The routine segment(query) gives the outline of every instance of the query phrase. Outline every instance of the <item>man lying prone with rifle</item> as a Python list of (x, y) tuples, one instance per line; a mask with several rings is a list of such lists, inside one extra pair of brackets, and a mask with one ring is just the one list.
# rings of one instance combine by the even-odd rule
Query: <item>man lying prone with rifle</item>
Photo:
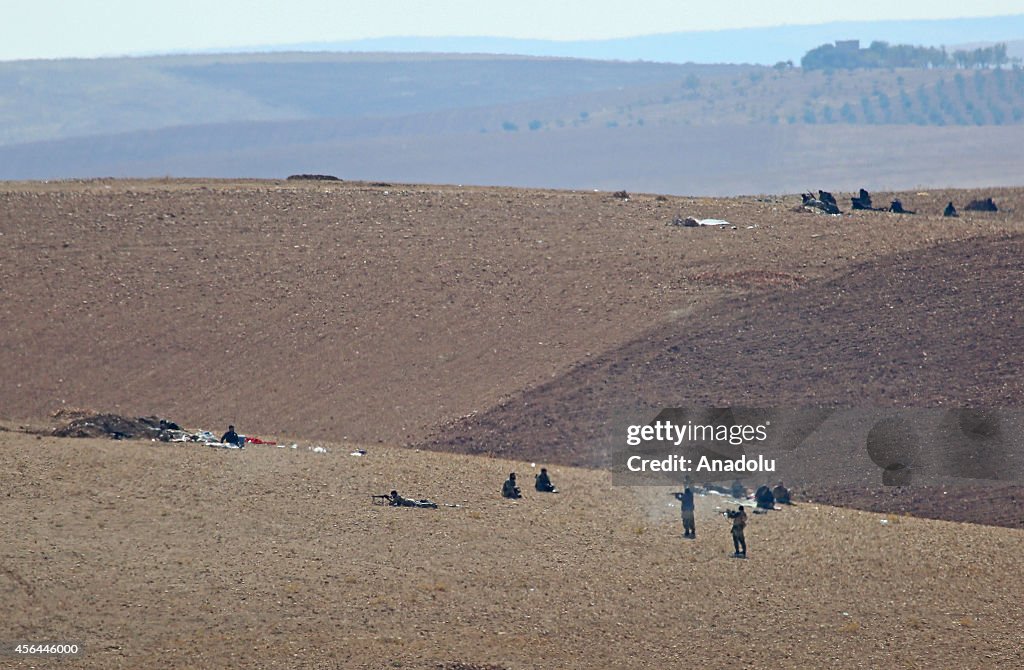
[(399, 495), (396, 490), (392, 490), (390, 494), (372, 495), (372, 502), (376, 504), (401, 507), (409, 507), (438, 509), (437, 503), (426, 499), (417, 500), (405, 498)]

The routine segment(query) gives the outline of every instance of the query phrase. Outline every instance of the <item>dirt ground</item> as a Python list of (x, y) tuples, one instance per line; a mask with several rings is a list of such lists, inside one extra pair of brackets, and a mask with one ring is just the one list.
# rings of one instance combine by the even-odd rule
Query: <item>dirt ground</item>
[[(61, 639), (85, 644), (85, 656), (59, 665), (86, 668), (325, 668), (764, 667), (1013, 667), (1023, 646), (1020, 562), (1024, 533), (1017, 530), (873, 514), (808, 504), (750, 518), (748, 560), (733, 559), (727, 519), (717, 514), (725, 498), (697, 498), (697, 540), (682, 540), (677, 504), (666, 490), (612, 487), (605, 472), (552, 466), (552, 477), (563, 493), (544, 495), (527, 490), (524, 501), (503, 501), (497, 492), (510, 469), (527, 485), (536, 469), (528, 463), (373, 446), (357, 458), (343, 445), (326, 444), (329, 453), (256, 446), (241, 452), (153, 442), (55, 438), (1, 432), (0, 467), (5, 523), (0, 525), (0, 640)], [(369, 496), (391, 490), (459, 506), (422, 510), (373, 506)], [(0, 660), (0, 667), (53, 667), (57, 662)]]
[[(607, 352), (630, 345), (658, 326), (695, 327), (686, 315), (701, 314), (697, 328), (709, 329), (735, 306), (720, 299), (791, 292), (843, 277), (861, 262), (975, 237), (996, 238), (1021, 232), (1024, 191), (1003, 189), (898, 194), (916, 217), (863, 211), (839, 219), (793, 211), (799, 196), (719, 199), (633, 194), (627, 201), (605, 193), (345, 183), (164, 181), (0, 184), (0, 283), (17, 288), (0, 294), (0, 345), (6, 374), (0, 376), (0, 417), (32, 420), (69, 407), (134, 416), (167, 415), (184, 424), (221, 428), (231, 422), (253, 433), (286, 433), (338, 441), (413, 443), (432, 437), (439, 425), (490, 409), (526, 390), (557, 379)], [(1004, 211), (943, 219), (943, 206), (991, 195)], [(737, 230), (686, 229), (665, 225), (677, 215), (727, 219)], [(692, 391), (710, 397), (717, 385), (708, 381)], [(886, 203), (891, 194), (874, 193), (876, 203)]]
[[(810, 489), (814, 502), (751, 519), (749, 560), (731, 559), (728, 526), (716, 497), (699, 500), (697, 541), (681, 539), (677, 505), (664, 489), (614, 487), (605, 471), (585, 442), (614, 409), (707, 403), (791, 403), (1021, 407), (1024, 189), (872, 193), (877, 204), (897, 196), (916, 216), (862, 211), (837, 219), (798, 211), (799, 196), (696, 197), (386, 184), (265, 181), (97, 181), (0, 185), (0, 501), (0, 642), (44, 637), (82, 641), (88, 651), (75, 667), (485, 668), (702, 666), (707, 667), (1012, 667), (1023, 645), (1019, 574), (1024, 496), (1020, 486), (965, 493), (949, 508), (920, 502), (920, 490)], [(246, 434), (298, 444), (298, 449), (254, 446), (237, 453), (192, 444), (59, 438), (27, 431), (52, 428), (53, 417), (84, 412), (167, 419), (220, 434), (231, 422)], [(534, 465), (548, 465), (563, 493), (508, 503), (497, 494), (513, 468), (530, 487)], [(392, 490), (459, 506), (419, 511), (373, 506), (369, 495)], [(990, 196), (1002, 211), (941, 218), (944, 204)], [(727, 219), (734, 226), (692, 229), (667, 225), (676, 215)], [(889, 515), (897, 512), (1004, 523), (1009, 529)], [(882, 514), (827, 507), (820, 502), (873, 507)]]

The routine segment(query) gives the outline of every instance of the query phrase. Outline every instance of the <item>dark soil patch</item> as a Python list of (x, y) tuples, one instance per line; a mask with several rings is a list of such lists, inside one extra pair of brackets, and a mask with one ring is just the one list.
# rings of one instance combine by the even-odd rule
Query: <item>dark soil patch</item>
[(148, 417), (130, 418), (114, 414), (94, 414), (74, 418), (64, 425), (53, 430), (52, 435), (59, 437), (68, 437), (87, 438), (108, 437), (112, 439), (156, 439), (167, 442), (171, 437), (171, 431), (176, 431), (180, 429), (176, 423), (154, 416)]

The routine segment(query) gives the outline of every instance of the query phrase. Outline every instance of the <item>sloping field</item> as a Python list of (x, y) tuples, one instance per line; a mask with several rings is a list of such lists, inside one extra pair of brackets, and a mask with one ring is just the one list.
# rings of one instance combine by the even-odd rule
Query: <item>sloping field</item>
[[(84, 643), (85, 657), (70, 662), (77, 668), (373, 668), (710, 667), (1014, 667), (1022, 647), (1019, 557), (1024, 537), (1018, 530), (884, 516), (807, 504), (750, 519), (748, 561), (731, 559), (727, 520), (716, 514), (724, 499), (698, 499), (696, 542), (679, 538), (678, 508), (664, 490), (611, 488), (606, 472), (554, 467), (551, 474), (564, 493), (504, 502), (496, 492), (512, 467), (526, 479), (534, 471), (525, 463), (369, 446), (366, 457), (350, 457), (347, 448), (329, 444), (327, 454), (259, 446), (235, 453), (198, 446), (47, 438), (0, 431), (0, 475), (6, 517), (0, 535), (0, 640), (62, 639)], [(369, 495), (392, 489), (460, 506), (421, 510), (372, 506)], [(1, 667), (28, 667), (37, 663), (0, 659)]]
[[(5, 523), (0, 525), (0, 642), (66, 640), (84, 643), (83, 668), (267, 667), (333, 668), (746, 667), (1013, 667), (1023, 645), (1019, 555), (1024, 546), (1020, 486), (962, 491), (940, 506), (921, 491), (810, 490), (815, 499), (1019, 526), (1003, 528), (873, 514), (807, 503), (750, 519), (750, 559), (734, 561), (720, 497), (698, 500), (698, 541), (681, 540), (677, 505), (664, 489), (614, 487), (607, 471), (569, 467), (603, 463), (590, 442), (616, 413), (695, 403), (1022, 406), (1020, 330), (1024, 192), (1005, 189), (896, 193), (915, 216), (866, 211), (835, 219), (795, 210), (796, 196), (735, 199), (328, 182), (96, 181), (80, 183), (6, 183), (0, 190), (0, 429), (0, 485)], [(20, 432), (19, 426), (48, 424), (54, 411), (78, 407), (133, 416), (158, 414), (183, 424), (300, 442), (299, 449), (253, 446), (239, 453), (193, 445), (57, 438)], [(539, 465), (549, 466), (562, 494), (504, 502), (497, 491), (513, 468), (525, 486)], [(373, 506), (369, 496), (392, 490), (457, 506), (417, 510)], [(943, 219), (943, 206), (992, 195), (1002, 211)], [(684, 228), (665, 225), (677, 215), (728, 219), (734, 228)], [(472, 455), (399, 448), (401, 442)]]
[[(898, 194), (914, 216), (862, 211), (837, 219), (792, 211), (796, 197), (715, 199), (595, 193), (319, 182), (96, 181), (83, 183), (7, 184), (0, 194), (0, 277), (11, 289), (0, 296), (1, 417), (35, 421), (66, 407), (170, 417), (183, 424), (221, 430), (232, 422), (249, 434), (289, 434), (338, 441), (424, 444), (433, 448), (578, 465), (603, 465), (602, 441), (617, 416), (646, 421), (662, 406), (702, 404), (788, 404), (1021, 406), (1021, 193), (1006, 189)], [(1019, 527), (1024, 496), (1015, 488), (1002, 495), (979, 489), (937, 506), (912, 493), (809, 491), (816, 499)], [(961, 205), (979, 196), (993, 195), (1003, 211), (945, 219), (938, 215), (948, 200)], [(676, 215), (727, 218), (737, 229), (683, 229), (664, 225)], [(887, 203), (892, 194), (875, 193), (876, 203)]]
[(865, 261), (837, 279), (810, 281), (795, 289), (723, 299), (676, 321), (661, 324), (626, 345), (575, 368), (571, 373), (531, 390), (485, 414), (470, 417), (441, 431), (436, 447), (499, 455), (525, 452), (536, 458), (582, 465), (607, 465), (607, 454), (600, 451), (609, 418), (643, 406), (651, 419), (659, 408), (668, 406), (1019, 407), (1024, 403), (1024, 385), (1018, 371), (1024, 366), (1024, 329), (1018, 321), (1024, 310), (1024, 235), (972, 239)]
[[(900, 253), (920, 264), (914, 278), (929, 272), (932, 257), (949, 277), (962, 276), (941, 264), (944, 252), (922, 251), (944, 243), (956, 259), (959, 240), (1020, 234), (1021, 191), (1002, 189), (900, 195), (915, 217), (868, 211), (837, 219), (792, 211), (796, 197), (716, 199), (636, 195), (624, 200), (607, 193), (302, 182), (99, 181), (82, 183), (7, 183), (0, 190), (0, 283), (13, 289), (0, 293), (1, 416), (35, 419), (69, 406), (134, 415), (159, 414), (191, 426), (220, 427), (232, 422), (251, 434), (277, 433), (332, 440), (419, 442), (458, 417), (484, 411), (567, 373), (614, 351), (642, 351), (653, 327), (678, 340), (689, 332), (717, 333), (722, 345), (688, 354), (694, 368), (724, 373), (689, 379), (689, 396), (713, 401), (739, 395), (742, 370), (772, 361), (762, 349), (769, 331), (732, 336), (715, 328), (726, 319), (750, 318), (743, 301), (780, 311), (773, 328), (788, 328), (785, 309), (806, 309), (831, 286), (840, 291), (854, 269), (879, 258), (866, 275), (865, 292), (877, 281), (898, 295)], [(981, 240), (962, 248), (979, 250), (970, 266), (985, 276), (986, 253), (1002, 264), (962, 308), (978, 316), (983, 289), (993, 291), (991, 323), (1007, 331), (975, 348), (970, 361), (1019, 361), (1019, 329), (1011, 328), (1017, 297), (999, 283), (1016, 281), (1014, 256), (996, 253), (1002, 243)], [(862, 386), (861, 346), (843, 340), (852, 330), (823, 335), (809, 318), (780, 350), (817, 350), (837, 342), (828, 387), (849, 389), (843, 399), (884, 400), (877, 385)], [(919, 359), (915, 339), (941, 337), (947, 349), (976, 341), (974, 324), (924, 323), (943, 333), (907, 333), (893, 311), (878, 334), (886, 343), (886, 359), (900, 366)], [(947, 399), (1019, 403), (1019, 382), (966, 369), (957, 374), (985, 388), (944, 390)], [(863, 323), (877, 314), (880, 302), (852, 297), (828, 308), (833, 322)], [(951, 319), (961, 307), (951, 286), (920, 282), (914, 304), (936, 303)], [(991, 194), (1004, 211), (944, 219), (938, 215), (949, 199), (959, 204)], [(665, 225), (676, 215), (724, 218), (736, 224), (736, 230), (684, 229)], [(753, 389), (772, 386), (772, 369), (765, 366)], [(890, 391), (914, 393), (913, 385), (893, 380)], [(913, 394), (905, 402), (930, 400)]]

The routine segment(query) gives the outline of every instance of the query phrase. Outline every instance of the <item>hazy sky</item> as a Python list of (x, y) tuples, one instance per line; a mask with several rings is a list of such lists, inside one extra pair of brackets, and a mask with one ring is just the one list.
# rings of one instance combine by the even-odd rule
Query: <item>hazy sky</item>
[(265, 0), (0, 0), (0, 60), (133, 54), (411, 35), (466, 36), (496, 36), (553, 39), (580, 39), (620, 37), (667, 32), (855, 20), (988, 16), (1024, 13), (1024, 0), (866, 0), (838, 3), (815, 0), (507, 0), (500, 2), (489, 0)]

